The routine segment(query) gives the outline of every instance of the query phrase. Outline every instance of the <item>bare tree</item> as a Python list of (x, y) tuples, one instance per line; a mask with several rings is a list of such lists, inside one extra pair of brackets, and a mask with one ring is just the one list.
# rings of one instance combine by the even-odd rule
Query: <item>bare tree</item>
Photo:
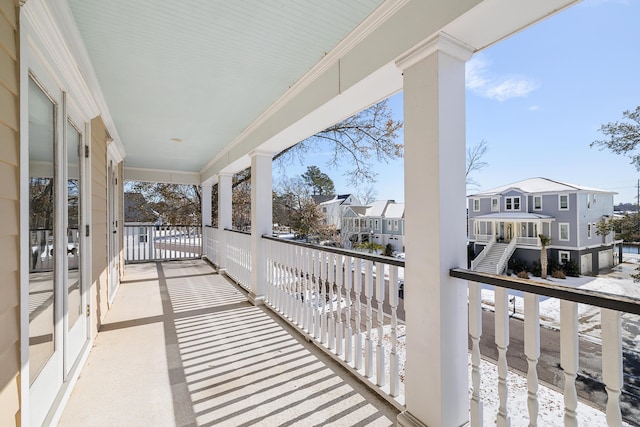
[(293, 146), (286, 149), (274, 156), (274, 160), (283, 166), (296, 159), (302, 161), (306, 155), (313, 152), (330, 150), (331, 156), (327, 166), (333, 167), (348, 166), (343, 174), (349, 177), (348, 182), (355, 186), (363, 182), (375, 182), (377, 174), (374, 170), (372, 161), (386, 162), (403, 156), (403, 144), (397, 141), (398, 135), (404, 123), (394, 120), (386, 99), (312, 136)]
[(375, 201), (378, 193), (376, 189), (371, 185), (365, 187), (361, 187), (356, 191), (356, 196), (363, 205), (367, 205)]
[(478, 187), (479, 183), (473, 179), (470, 175), (475, 172), (478, 172), (488, 166), (488, 162), (482, 161), (488, 149), (488, 144), (485, 140), (481, 140), (481, 142), (473, 146), (467, 148), (466, 165), (466, 184), (470, 187)]

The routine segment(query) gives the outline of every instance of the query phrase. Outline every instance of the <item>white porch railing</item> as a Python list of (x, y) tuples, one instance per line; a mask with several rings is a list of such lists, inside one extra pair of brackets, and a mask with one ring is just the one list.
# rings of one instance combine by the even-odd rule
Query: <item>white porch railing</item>
[(519, 245), (532, 246), (539, 246), (539, 238), (537, 237), (518, 237), (516, 238), (518, 246)]
[(487, 244), (476, 258), (471, 261), (471, 270), (475, 270), (478, 265), (479, 265), (489, 252), (496, 241), (495, 236), (490, 236), (491, 238), (489, 239)]
[(524, 414), (509, 414), (507, 409), (509, 396), (507, 390), (508, 365), (506, 356), (509, 345), (509, 305), (508, 290), (512, 289), (524, 292), (524, 352), (528, 363), (527, 384), (527, 402), (529, 425), (536, 425), (539, 418), (538, 381), (537, 371), (540, 354), (540, 328), (539, 295), (560, 299), (560, 362), (564, 375), (564, 425), (578, 426), (577, 412), (578, 398), (576, 383), (578, 371), (578, 302), (601, 308), (602, 354), (602, 377), (607, 393), (606, 415), (607, 425), (619, 427), (622, 423), (620, 399), (623, 383), (623, 369), (621, 313), (640, 314), (640, 299), (631, 298), (578, 289), (566, 286), (535, 282), (531, 280), (510, 278), (460, 269), (452, 269), (451, 276), (469, 281), (469, 333), (472, 344), (472, 368), (471, 426), (483, 426), (483, 403), (481, 399), (480, 340), (482, 333), (482, 305), (481, 290), (484, 284), (494, 285), (495, 289), (495, 342), (498, 352), (498, 378), (496, 386), (499, 403), (496, 425), (508, 425), (512, 416), (522, 419)]
[(403, 305), (399, 295), (399, 272), (403, 273), (404, 261), (388, 257), (372, 256), (358, 252), (327, 248), (263, 237), (268, 243), (266, 264), (267, 272), (267, 303), (271, 308), (355, 374), (369, 382), (371, 386), (399, 408), (403, 406), (403, 384), (400, 380), (400, 366), (404, 364), (398, 349), (399, 307)]
[(208, 226), (204, 228), (203, 233), (204, 242), (203, 243), (203, 255), (216, 266), (220, 265), (220, 234), (223, 232), (216, 228)]
[(250, 291), (251, 289), (250, 283), (252, 263), (251, 242), (251, 237), (250, 233), (232, 230), (224, 230), (225, 235), (227, 255), (226, 259), (227, 265), (226, 274), (244, 288)]
[[(52, 229), (30, 229), (31, 257), (29, 261), (29, 272), (53, 271), (54, 267), (54, 237)], [(73, 269), (78, 267), (78, 259), (80, 248), (78, 242), (78, 229), (70, 229), (66, 240), (66, 254), (69, 269)]]
[(133, 225), (124, 225), (123, 234), (124, 245), (123, 249), (125, 262), (139, 262), (161, 260), (172, 260), (200, 258), (202, 251), (202, 232), (200, 226), (159, 226)]
[(495, 235), (489, 234), (477, 234), (475, 237), (475, 241), (478, 242), (482, 243), (484, 242), (488, 242), (492, 240), (495, 240)]
[(505, 268), (508, 261), (511, 257), (515, 250), (516, 245), (517, 241), (516, 239), (512, 239), (509, 243), (496, 265), (496, 274), (502, 274)]

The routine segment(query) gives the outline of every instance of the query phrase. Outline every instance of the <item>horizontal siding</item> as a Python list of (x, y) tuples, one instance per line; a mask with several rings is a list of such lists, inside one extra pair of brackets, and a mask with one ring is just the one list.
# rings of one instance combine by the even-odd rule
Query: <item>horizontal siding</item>
[(107, 192), (106, 183), (107, 179), (106, 158), (106, 128), (101, 118), (96, 118), (91, 121), (92, 128), (91, 133), (92, 137), (91, 146), (91, 180), (92, 222), (91, 226), (92, 262), (92, 293), (95, 321), (92, 325), (92, 336), (96, 335), (107, 312), (107, 291), (108, 287), (107, 278), (108, 259), (107, 252), (108, 231), (107, 226)]
[[(19, 148), (16, 144), (8, 143), (8, 141), (18, 141), (18, 133), (17, 131), (6, 126), (0, 126), (0, 158), (2, 162), (17, 167), (19, 162)], [(0, 75), (2, 75), (2, 70), (0, 70)]]
[(17, 20), (18, 10), (14, 0), (0, 0), (0, 219), (0, 278), (0, 386), (0, 426), (19, 426), (20, 408), (20, 316), (19, 241), (19, 81), (19, 68), (17, 60), (18, 44)]

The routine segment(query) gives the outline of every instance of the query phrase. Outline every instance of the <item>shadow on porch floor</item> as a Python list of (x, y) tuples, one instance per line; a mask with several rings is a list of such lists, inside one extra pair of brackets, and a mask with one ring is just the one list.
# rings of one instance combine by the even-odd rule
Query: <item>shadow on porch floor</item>
[(205, 262), (199, 260), (128, 265), (123, 283), (96, 339), (92, 351), (60, 420), (59, 426), (168, 426), (257, 425), (393, 425), (398, 412), (314, 346), (306, 341), (266, 308), (251, 306), (243, 291), (218, 274)]

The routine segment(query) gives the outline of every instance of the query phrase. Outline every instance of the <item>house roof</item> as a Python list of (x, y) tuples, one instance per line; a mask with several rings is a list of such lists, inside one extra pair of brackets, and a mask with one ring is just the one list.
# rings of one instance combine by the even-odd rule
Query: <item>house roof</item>
[(390, 203), (387, 207), (387, 208), (385, 212), (385, 217), (388, 218), (403, 218), (404, 216), (404, 203)]
[(499, 195), (511, 190), (518, 190), (524, 193), (532, 194), (537, 193), (564, 192), (581, 192), (579, 191), (615, 194), (617, 193), (606, 190), (561, 182), (541, 177), (536, 177), (501, 186), (468, 196), (469, 197), (475, 197)]
[(367, 209), (365, 215), (369, 217), (381, 217), (384, 215), (387, 205), (391, 202), (388, 200), (379, 200), (372, 203)]
[(333, 195), (312, 195), (311, 198), (318, 204), (320, 204), (336, 200), (336, 197)]

